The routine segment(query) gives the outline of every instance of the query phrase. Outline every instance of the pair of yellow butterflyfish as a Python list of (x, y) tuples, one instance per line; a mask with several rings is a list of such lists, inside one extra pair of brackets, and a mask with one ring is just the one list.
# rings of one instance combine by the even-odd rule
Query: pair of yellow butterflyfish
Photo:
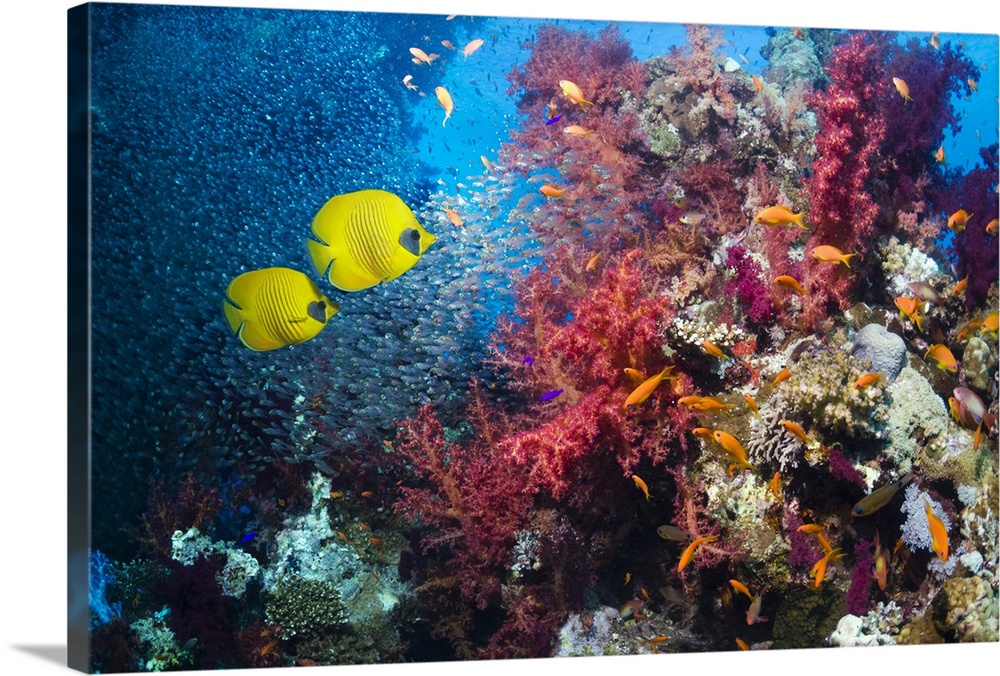
[[(313, 238), (306, 241), (315, 272), (341, 291), (359, 291), (396, 278), (412, 268), (436, 238), (419, 223), (412, 211), (397, 195), (381, 190), (364, 190), (332, 197), (315, 215), (311, 228)], [(327, 298), (313, 281), (302, 272), (284, 267), (272, 267), (241, 274), (229, 284), (223, 304), (224, 313), (231, 329), (249, 350), (264, 351), (301, 343), (314, 338), (341, 308)]]

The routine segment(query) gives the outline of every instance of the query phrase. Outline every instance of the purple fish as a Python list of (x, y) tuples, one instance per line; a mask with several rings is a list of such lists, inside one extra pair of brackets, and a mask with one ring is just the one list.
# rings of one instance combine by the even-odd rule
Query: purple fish
[(560, 115), (556, 115), (550, 118), (546, 121), (546, 125), (552, 125), (558, 123), (561, 119), (562, 118), (561, 113)]
[(522, 360), (522, 365), (528, 364), (526, 365), (531, 366), (532, 366), (534, 362), (534, 361), (533, 357), (529, 356), (525, 356)]
[(563, 393), (563, 389), (559, 389), (557, 390), (553, 390), (548, 392), (544, 394), (540, 397), (540, 401), (545, 402), (543, 401), (548, 401), (557, 397)]

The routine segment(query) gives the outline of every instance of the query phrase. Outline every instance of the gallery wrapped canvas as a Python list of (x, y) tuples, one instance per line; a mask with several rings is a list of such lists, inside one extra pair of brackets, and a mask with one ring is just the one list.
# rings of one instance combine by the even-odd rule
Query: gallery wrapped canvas
[(987, 34), (248, 8), (95, 3), (69, 10), (70, 666), (94, 673), (650, 654), (997, 641), (998, 36)]

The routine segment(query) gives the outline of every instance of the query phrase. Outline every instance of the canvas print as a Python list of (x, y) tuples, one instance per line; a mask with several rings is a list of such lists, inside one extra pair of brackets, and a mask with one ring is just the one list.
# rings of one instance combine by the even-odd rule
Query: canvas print
[(740, 26), (96, 3), (70, 9), (71, 371), (70, 665), (97, 673), (295, 666), (675, 653), (998, 641), (998, 173), (998, 35), (777, 26)]

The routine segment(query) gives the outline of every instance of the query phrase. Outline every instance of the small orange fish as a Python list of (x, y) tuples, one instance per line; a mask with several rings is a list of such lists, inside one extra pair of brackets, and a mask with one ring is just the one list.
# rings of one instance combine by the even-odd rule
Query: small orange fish
[(344, 493), (340, 491), (335, 491), (331, 492), (329, 497), (332, 499), (339, 499), (344, 497)]
[(855, 381), (854, 386), (855, 389), (863, 389), (868, 387), (877, 382), (883, 374), (883, 372), (880, 371), (876, 372), (872, 372), (866, 373), (861, 376)]
[(947, 225), (949, 229), (953, 230), (955, 232), (962, 232), (973, 215), (967, 213), (964, 209), (960, 209), (949, 217)]
[(644, 643), (652, 645), (661, 643), (667, 640), (669, 636), (662, 635), (639, 641), (640, 644)]
[(721, 430), (714, 430), (713, 437), (736, 462), (729, 470), (731, 474), (734, 467), (742, 471), (746, 469), (756, 470), (756, 467), (750, 464), (747, 457), (744, 449), (738, 440), (730, 434)]
[(591, 256), (586, 265), (585, 268), (587, 271), (591, 271), (595, 269), (598, 260), (602, 252), (599, 252)]
[(801, 295), (807, 295), (807, 292), (803, 289), (798, 281), (793, 277), (786, 275), (777, 276), (773, 281), (777, 286), (791, 290)]
[(691, 430), (694, 435), (701, 438), (708, 440), (714, 439), (712, 430), (708, 428), (704, 427), (698, 427)]
[(736, 636), (735, 642), (739, 649), (745, 651), (749, 651), (750, 649), (746, 642)]
[(358, 522), (358, 525), (362, 530), (370, 532), (371, 528), (367, 523), (363, 522)]
[(998, 233), (998, 228), (1000, 228), (1000, 219), (994, 217), (986, 226), (986, 230), (987, 234), (996, 236)]
[(571, 125), (564, 128), (563, 131), (566, 134), (577, 137), (584, 137), (589, 135), (594, 132), (579, 125)]
[(626, 585), (631, 581), (631, 574), (630, 572), (626, 572), (624, 582), (625, 586)]
[(850, 268), (849, 259), (858, 255), (855, 253), (846, 254), (834, 246), (828, 245), (821, 245), (813, 248), (810, 252), (810, 256), (817, 261), (828, 263), (843, 263), (846, 267)]
[(968, 86), (971, 88), (974, 93), (978, 92), (978, 85), (977, 81), (971, 78), (970, 77), (967, 81)]
[(747, 406), (749, 410), (753, 412), (755, 416), (759, 416), (759, 410), (757, 405), (753, 397), (749, 393), (744, 393), (744, 398)]
[(728, 359), (727, 355), (719, 348), (711, 342), (706, 340), (701, 343), (701, 347), (709, 354), (716, 357), (724, 360)]
[(565, 96), (571, 100), (574, 103), (582, 107), (586, 104), (591, 106), (595, 105), (590, 101), (586, 100), (581, 88), (573, 82), (568, 80), (560, 80), (559, 85)]
[(934, 32), (930, 37), (929, 42), (932, 47), (937, 50), (940, 50), (940, 45), (938, 37), (938, 32)]
[(647, 484), (637, 475), (633, 474), (632, 478), (636, 486), (643, 492), (648, 502), (651, 498)]
[(441, 41), (442, 46), (446, 47), (448, 49), (454, 51), (457, 49), (453, 43), (446, 39)]
[(487, 173), (492, 173), (494, 167), (491, 161), (483, 155), (481, 155), (480, 158), (483, 165)]
[(381, 538), (377, 537), (369, 537), (369, 541), (371, 545), (377, 548), (380, 548), (384, 546), (384, 542)]
[(409, 89), (415, 91), (419, 88), (411, 82), (413, 76), (408, 74), (404, 77), (402, 81), (405, 86)]
[(921, 304), (916, 298), (901, 296), (895, 298), (894, 303), (896, 307), (900, 310), (900, 317), (907, 317), (917, 328), (921, 333), (925, 332), (924, 325), (925, 327), (926, 317), (920, 313)]
[(757, 75), (753, 75), (752, 78), (754, 88), (757, 92), (761, 92), (763, 89), (763, 81)]
[(934, 361), (939, 369), (948, 371), (953, 373), (957, 373), (958, 365), (957, 360), (948, 348), (942, 344), (934, 344), (929, 347), (924, 356), (925, 360), (929, 357)]
[(997, 334), (1000, 329), (1000, 314), (996, 311), (991, 311), (983, 320), (979, 329), (981, 333), (992, 334)]
[(714, 397), (701, 397), (698, 401), (694, 402), (688, 406), (689, 410), (694, 410), (705, 413), (708, 412), (725, 411), (733, 407), (733, 405), (724, 403)]
[(958, 295), (964, 293), (967, 287), (968, 283), (968, 275), (954, 286), (951, 290), (950, 295)]
[(260, 656), (264, 656), (271, 652), (274, 648), (278, 646), (279, 642), (278, 640), (273, 640), (265, 645), (260, 651), (259, 654)]
[(443, 207), (444, 210), (452, 224), (459, 228), (464, 224), (459, 214), (454, 210), (448, 207)]
[(806, 40), (806, 34), (804, 30), (800, 28), (795, 27), (792, 32), (793, 37), (800, 40)]
[(949, 552), (949, 546), (947, 530), (941, 518), (933, 513), (930, 502), (925, 495), (925, 507), (928, 524), (928, 528), (931, 536), (932, 548), (935, 553), (942, 562), (948, 561)]
[(452, 113), (454, 106), (453, 100), (446, 88), (442, 86), (439, 86), (434, 89), (439, 103), (445, 111), (445, 116), (442, 122), (442, 126), (444, 126)]
[(345, 543), (349, 543), (350, 541), (347, 535), (342, 531), (337, 530), (336, 533), (339, 539), (340, 539)]
[(548, 198), (552, 198), (561, 196), (562, 194), (566, 192), (566, 188), (561, 189), (554, 186), (550, 184), (545, 184), (540, 188), (540, 192)]
[(831, 549), (818, 561), (814, 565), (809, 576), (814, 578), (813, 586), (816, 590), (820, 589), (822, 582), (825, 578), (826, 571), (831, 558), (839, 550)]
[(640, 371), (636, 369), (628, 367), (624, 367), (623, 371), (629, 378), (632, 382), (636, 384), (640, 384), (646, 380), (646, 376)]
[(904, 100), (904, 104), (912, 101), (907, 83), (900, 78), (893, 77), (892, 81), (897, 91)]
[(772, 383), (772, 388), (776, 386), (780, 383), (790, 378), (791, 374), (788, 368), (783, 368), (775, 377)]
[(478, 38), (471, 41), (463, 48), (462, 52), (466, 59), (473, 53), (477, 50), (484, 44), (483, 40)]
[(771, 226), (787, 226), (795, 225), (804, 230), (808, 230), (803, 221), (804, 211), (796, 214), (784, 206), (776, 205), (764, 209), (757, 213), (754, 219), (756, 223)]
[(664, 379), (675, 379), (679, 376), (671, 376), (670, 373), (674, 367), (669, 365), (658, 374), (649, 378), (641, 384), (626, 398), (623, 408), (627, 408), (638, 405), (646, 401)]
[(374, 496), (373, 492), (369, 490), (365, 490), (360, 493), (361, 496), (365, 498), (371, 498)]
[(768, 485), (767, 492), (770, 492), (777, 501), (782, 501), (781, 491), (782, 493), (780, 471), (776, 471)]
[(956, 334), (956, 340), (959, 342), (963, 342), (969, 339), (980, 327), (982, 323), (982, 318), (974, 317), (966, 323)]
[(874, 542), (874, 558), (873, 577), (877, 582), (881, 590), (885, 590), (887, 582), (888, 564), (885, 551), (881, 547), (879, 541), (879, 533), (876, 531)]
[(735, 579), (730, 579), (729, 582), (730, 584), (736, 592), (741, 593), (747, 596), (752, 602), (753, 597), (748, 588), (744, 584), (739, 581)]
[(825, 526), (819, 524), (813, 523), (808, 524), (804, 524), (797, 528), (797, 531), (805, 534), (814, 535), (821, 533), (825, 530)]
[(945, 163), (945, 152), (943, 146), (940, 146), (938, 150), (936, 151), (934, 156), (936, 161), (940, 163)]
[(701, 544), (711, 542), (718, 540), (718, 536), (714, 535), (695, 538), (685, 549), (682, 553), (677, 569), (678, 573), (682, 572), (685, 567), (690, 563), (697, 549)]
[(811, 437), (807, 435), (803, 428), (799, 425), (791, 421), (783, 420), (780, 424), (784, 429), (803, 443), (808, 444), (814, 440)]

